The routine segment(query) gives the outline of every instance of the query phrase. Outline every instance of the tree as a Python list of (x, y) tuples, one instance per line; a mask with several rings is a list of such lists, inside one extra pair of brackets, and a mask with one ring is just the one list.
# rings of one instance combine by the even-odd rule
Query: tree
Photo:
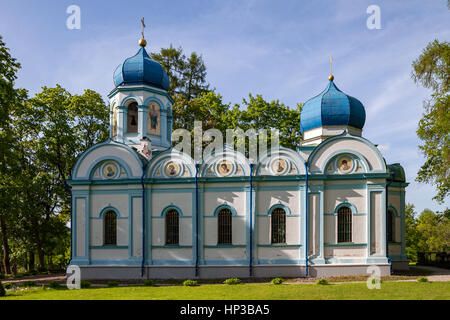
[(413, 69), (412, 76), (415, 82), (423, 85), (424, 87), (432, 89), (431, 99), (424, 102), (425, 113), (419, 123), (417, 134), (424, 144), (418, 147), (424, 154), (426, 159), (419, 171), (416, 180), (420, 182), (432, 183), (436, 184), (437, 193), (434, 198), (441, 204), (449, 192), (450, 184), (449, 180), (450, 172), (450, 152), (449, 148), (450, 130), (450, 96), (449, 92), (450, 78), (450, 46), (449, 42), (441, 42), (435, 40), (429, 43), (420, 56), (413, 63)]
[(418, 239), (419, 235), (416, 229), (417, 223), (414, 209), (414, 205), (407, 203), (405, 210), (405, 241), (406, 253), (408, 260), (413, 261), (417, 261), (418, 243)]
[(14, 85), (20, 65), (10, 54), (8, 49), (0, 36), (0, 132), (0, 228), (2, 249), (3, 253), (2, 260), (2, 264), (6, 273), (11, 273), (10, 260), (10, 252), (8, 235), (11, 224), (7, 222), (13, 220), (11, 211), (12, 205), (10, 201), (13, 198), (16, 191), (14, 188), (14, 180), (12, 177), (17, 170), (14, 148), (15, 141), (14, 136), (14, 128), (12, 124), (11, 111), (18, 107), (25, 99), (27, 94), (25, 90), (14, 89)]
[(297, 104), (297, 109), (292, 109), (277, 100), (274, 100), (270, 102), (265, 101), (261, 95), (254, 96), (249, 93), (249, 100), (243, 99), (241, 110), (239, 117), (239, 126), (246, 130), (252, 128), (256, 130), (261, 129), (267, 129), (269, 140), (270, 138), (270, 129), (278, 129), (280, 132), (280, 145), (289, 148), (294, 149), (298, 148), (301, 137), (300, 126), (300, 115), (302, 104)]
[(209, 91), (209, 84), (206, 83), (206, 67), (201, 56), (194, 52), (192, 52), (188, 59), (186, 58), (181, 47), (176, 49), (171, 44), (169, 48), (162, 48), (159, 53), (151, 53), (151, 58), (160, 63), (169, 76), (170, 82), (170, 86), (168, 92), (175, 100), (179, 97), (189, 100), (200, 97), (202, 93)]
[(445, 252), (450, 250), (450, 221), (448, 218), (448, 214), (442, 213), (436, 213), (426, 208), (420, 215), (417, 221), (416, 231), (419, 234), (417, 247), (419, 251)]

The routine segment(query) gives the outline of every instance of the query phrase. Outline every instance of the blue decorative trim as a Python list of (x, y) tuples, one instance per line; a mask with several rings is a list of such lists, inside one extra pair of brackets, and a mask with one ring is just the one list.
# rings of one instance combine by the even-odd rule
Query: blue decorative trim
[[(88, 171), (87, 176), (83, 177), (77, 177), (78, 170), (80, 165), (86, 156), (92, 151), (98, 148), (105, 146), (114, 146), (123, 148), (130, 152), (137, 161), (141, 168), (142, 168), (143, 164), (142, 162), (135, 151), (130, 147), (122, 143), (112, 141), (108, 139), (105, 142), (97, 144), (91, 147), (80, 156), (77, 161), (72, 172), (72, 180), (82, 180), (84, 179), (89, 180), (90, 171)], [(134, 177), (133, 175), (133, 177), (137, 179), (141, 177), (138, 176)], [(119, 164), (120, 163), (122, 164), (123, 160), (120, 160)], [(90, 169), (94, 166), (91, 164)], [(131, 174), (128, 176), (131, 177)]]
[(139, 105), (143, 105), (142, 100), (141, 98), (133, 94), (129, 94), (120, 101), (119, 104), (120, 107), (127, 107), (126, 104), (127, 104), (129, 100), (133, 100)]
[(215, 210), (213, 214), (214, 217), (217, 217), (220, 210), (225, 209), (231, 210), (232, 216), (237, 216), (236, 210), (234, 208), (227, 204), (221, 204), (223, 205), (219, 205)]
[(275, 209), (280, 208), (284, 210), (287, 218), (287, 216), (291, 216), (291, 213), (290, 208), (285, 205), (281, 203), (277, 203), (279, 204), (275, 204), (270, 207), (267, 214), (269, 216), (271, 216), (272, 213)]
[[(104, 207), (100, 212), (98, 216), (98, 218), (103, 218), (104, 214), (109, 211), (112, 211), (116, 213), (118, 219), (120, 217), (120, 213), (119, 210), (112, 206), (106, 206), (108, 207)], [(128, 219), (128, 217), (124, 217), (127, 219)]]
[(345, 207), (347, 207), (351, 209), (353, 215), (358, 213), (357, 212), (356, 208), (352, 203), (345, 201), (336, 206), (336, 208), (334, 210), (334, 214), (337, 215), (340, 208)]
[(175, 205), (172, 204), (167, 206), (162, 210), (161, 215), (161, 217), (165, 217), (166, 213), (170, 210), (174, 210), (178, 212), (179, 216), (179, 217), (183, 217), (182, 210), (178, 207)]
[[(359, 141), (368, 146), (376, 155), (381, 168), (380, 172), (372, 170), (371, 172), (375, 172), (386, 173), (387, 171), (386, 164), (382, 155), (380, 151), (368, 140), (362, 137), (354, 136), (349, 134), (348, 131), (344, 131), (341, 135), (334, 136), (327, 139), (321, 142), (311, 153), (308, 158), (308, 163), (313, 163), (314, 158), (318, 152), (328, 144), (336, 140), (344, 138), (355, 140)], [(356, 151), (352, 151), (352, 153)]]

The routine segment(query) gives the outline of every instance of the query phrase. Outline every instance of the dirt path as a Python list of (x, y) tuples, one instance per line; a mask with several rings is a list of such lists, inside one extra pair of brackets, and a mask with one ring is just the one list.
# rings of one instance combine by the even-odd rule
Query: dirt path
[(427, 280), (432, 281), (450, 281), (450, 270), (446, 269), (429, 266), (415, 266), (416, 269), (427, 271), (432, 273), (426, 277), (429, 279)]
[(27, 281), (33, 281), (37, 283), (38, 284), (42, 284), (54, 281), (61, 282), (65, 282), (66, 280), (66, 275), (64, 274), (58, 274), (54, 275), (41, 275), (32, 277), (28, 277), (19, 279), (9, 280), (2, 280), (2, 283), (21, 283)]

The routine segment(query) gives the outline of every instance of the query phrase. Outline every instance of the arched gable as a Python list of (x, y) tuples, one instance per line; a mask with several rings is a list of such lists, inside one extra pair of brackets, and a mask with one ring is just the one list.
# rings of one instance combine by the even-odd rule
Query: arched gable
[(111, 161), (111, 162), (116, 163), (125, 170), (128, 179), (140, 178), (142, 175), (143, 162), (136, 152), (130, 147), (124, 144), (109, 140), (107, 141), (93, 146), (90, 148), (80, 156), (72, 172), (72, 180), (89, 180), (93, 176), (94, 170), (103, 162)]
[(120, 100), (119, 105), (120, 106), (125, 107), (131, 100), (136, 102), (139, 105), (143, 105), (143, 102), (141, 98), (140, 97), (133, 94), (129, 94)]
[(299, 175), (305, 173), (304, 164), (304, 160), (298, 153), (293, 150), (283, 147), (278, 148), (273, 148), (268, 150), (261, 155), (256, 166), (255, 175), (262, 175), (260, 176), (269, 175), (277, 176), (286, 175)]
[(237, 216), (237, 213), (235, 209), (231, 206), (227, 204), (220, 204), (214, 211), (214, 214), (212, 215), (217, 217), (219, 213), (222, 209), (227, 209), (231, 211), (232, 216)]
[(200, 168), (199, 172), (199, 176), (204, 177), (225, 177), (248, 176), (250, 175), (250, 163), (246, 157), (241, 153), (236, 151), (229, 146), (225, 144), (222, 150), (217, 152), (214, 152), (205, 157), (204, 161)]
[(151, 178), (184, 178), (195, 177), (195, 164), (192, 158), (186, 154), (175, 149), (170, 149), (159, 154), (154, 158), (151, 161), (147, 169), (146, 177)]
[(334, 157), (346, 154), (351, 155), (361, 163), (367, 173), (386, 173), (386, 164), (379, 150), (371, 142), (364, 138), (357, 136), (353, 136), (346, 131), (341, 135), (329, 138), (317, 146), (308, 158), (310, 173), (315, 174), (313, 173), (321, 174), (326, 173), (327, 166)]

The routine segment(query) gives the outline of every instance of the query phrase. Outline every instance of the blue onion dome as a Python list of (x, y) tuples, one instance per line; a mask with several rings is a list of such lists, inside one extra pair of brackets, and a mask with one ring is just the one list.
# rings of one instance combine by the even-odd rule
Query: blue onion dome
[(125, 84), (131, 85), (140, 84), (145, 84), (162, 89), (167, 90), (169, 89), (170, 81), (168, 75), (159, 63), (150, 58), (145, 49), (145, 45), (141, 45), (141, 47), (135, 56), (129, 58), (116, 68), (113, 75), (115, 87)]
[(302, 133), (315, 128), (323, 126), (351, 126), (359, 129), (363, 128), (365, 121), (365, 109), (362, 103), (357, 99), (348, 95), (347, 95), (337, 88), (333, 81), (334, 77), (330, 75), (328, 87), (318, 95), (307, 101), (302, 108), (300, 124)]

